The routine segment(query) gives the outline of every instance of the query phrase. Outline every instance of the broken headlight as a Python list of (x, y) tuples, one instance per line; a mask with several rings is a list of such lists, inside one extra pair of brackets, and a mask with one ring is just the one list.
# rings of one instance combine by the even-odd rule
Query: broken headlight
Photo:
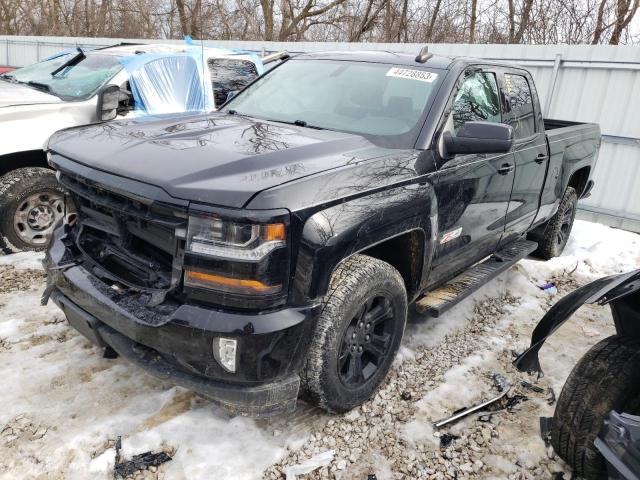
[(189, 220), (185, 253), (184, 285), (186, 293), (200, 300), (241, 308), (262, 307), (270, 305), (284, 299), (287, 285), (289, 256), (287, 245), (288, 217), (280, 212), (271, 215), (260, 212), (256, 219), (245, 215), (241, 220), (212, 212), (190, 215)]

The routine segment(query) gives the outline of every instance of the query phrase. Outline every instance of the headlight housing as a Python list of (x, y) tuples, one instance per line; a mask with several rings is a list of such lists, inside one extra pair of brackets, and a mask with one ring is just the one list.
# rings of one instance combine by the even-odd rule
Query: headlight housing
[(272, 212), (242, 212), (242, 219), (225, 210), (207, 212), (190, 212), (185, 250), (184, 281), (185, 293), (198, 300), (239, 308), (264, 308), (282, 303), (286, 298), (289, 273), (289, 251), (287, 238), (289, 227), (288, 214), (282, 211)]

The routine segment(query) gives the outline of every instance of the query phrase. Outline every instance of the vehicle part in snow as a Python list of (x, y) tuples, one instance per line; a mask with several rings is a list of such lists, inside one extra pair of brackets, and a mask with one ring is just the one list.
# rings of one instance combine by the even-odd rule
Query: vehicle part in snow
[(610, 479), (640, 480), (640, 417), (611, 411), (608, 416), (604, 426), (595, 442), (595, 446), (604, 457), (608, 465), (608, 474)]
[(416, 308), (419, 313), (437, 317), (468, 296), (523, 258), (527, 256), (537, 248), (537, 243), (525, 240), (520, 240), (511, 243), (484, 261), (475, 265), (450, 281), (443, 286), (429, 292), (416, 302)]
[(555, 295), (557, 292), (557, 288), (555, 284), (553, 283), (547, 283), (539, 287), (540, 289), (551, 295)]
[(445, 434), (447, 433), (440, 435), (440, 449), (445, 449), (449, 447), (455, 440), (460, 438), (460, 436), (452, 434)]
[(543, 317), (535, 328), (532, 334), (530, 347), (518, 356), (513, 363), (518, 370), (531, 373), (543, 374), (539, 360), (539, 351), (546, 339), (568, 320), (573, 313), (584, 304), (598, 303), (600, 305), (610, 304), (617, 333), (621, 335), (627, 335), (640, 337), (640, 323), (638, 319), (637, 306), (640, 296), (640, 269), (625, 274), (603, 277), (573, 291), (554, 304)]
[(458, 410), (451, 416), (433, 423), (434, 427), (438, 428), (458, 420), (474, 412), (481, 410), (505, 397), (511, 387), (508, 381), (501, 375), (495, 373), (494, 377), (494, 381), (500, 392), (498, 396), (474, 406)]
[(148, 469), (150, 467), (156, 467), (173, 459), (172, 457), (165, 452), (159, 452), (155, 453), (151, 452), (147, 452), (134, 456), (130, 461), (122, 461), (121, 448), (122, 450), (122, 440), (121, 436), (118, 436), (115, 445), (115, 453), (114, 478), (126, 478), (133, 475), (137, 472)]
[(551, 431), (553, 423), (553, 417), (540, 417), (540, 433), (541, 437), (544, 442), (546, 447), (551, 446)]
[(554, 416), (551, 440), (555, 452), (572, 467), (579, 476), (589, 480), (606, 478), (607, 472), (605, 460), (596, 447), (594, 443), (609, 413), (613, 410), (634, 415), (640, 414), (640, 338), (629, 337), (614, 335), (603, 340), (590, 349), (577, 363), (568, 378), (559, 397)]
[(286, 480), (296, 480), (299, 475), (304, 475), (312, 472), (322, 467), (329, 465), (333, 459), (335, 454), (335, 450), (329, 450), (316, 455), (300, 464), (287, 467), (286, 472)]
[(505, 408), (508, 412), (512, 412), (516, 406), (523, 402), (527, 401), (528, 399), (529, 398), (524, 395), (520, 394), (516, 394), (511, 397), (507, 397), (507, 400)]
[(356, 254), (346, 259), (335, 269), (311, 343), (305, 366), (301, 376), (302, 386), (314, 403), (331, 412), (345, 412), (369, 399), (386, 376), (401, 342), (407, 318), (407, 299), (404, 281), (399, 272), (388, 263), (372, 257)]
[(537, 393), (543, 393), (544, 391), (544, 389), (538, 386), (532, 384), (528, 382), (523, 380), (521, 383), (522, 386)]
[(576, 191), (571, 187), (567, 187), (556, 213), (547, 223), (545, 227), (541, 230), (542, 234), (531, 233), (528, 237), (535, 241), (539, 244), (533, 255), (542, 259), (547, 260), (559, 256), (565, 248), (572, 229), (577, 208), (578, 197)]
[(65, 215), (64, 191), (56, 180), (54, 171), (46, 168), (34, 167), (15, 169), (0, 178), (0, 244), (7, 250), (13, 253), (25, 250), (33, 250), (37, 251), (45, 249), (55, 225)]
[(405, 401), (408, 401), (412, 399), (412, 395), (411, 393), (407, 391), (403, 391), (401, 394), (401, 399)]

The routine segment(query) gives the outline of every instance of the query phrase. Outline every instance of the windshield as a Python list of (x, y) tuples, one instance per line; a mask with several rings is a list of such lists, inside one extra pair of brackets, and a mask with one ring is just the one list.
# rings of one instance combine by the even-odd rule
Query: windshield
[(72, 52), (19, 69), (3, 75), (3, 78), (22, 83), (47, 92), (65, 99), (82, 100), (90, 98), (107, 82), (123, 68), (117, 56), (93, 53), (86, 53), (86, 57), (80, 59), (52, 76), (52, 73), (76, 56), (79, 52)]
[(290, 60), (258, 80), (227, 104), (223, 111), (264, 119), (314, 127), (368, 135), (398, 137), (413, 131), (421, 126), (420, 120), (438, 81), (438, 72), (424, 69), (399, 67), (387, 64), (323, 60)]

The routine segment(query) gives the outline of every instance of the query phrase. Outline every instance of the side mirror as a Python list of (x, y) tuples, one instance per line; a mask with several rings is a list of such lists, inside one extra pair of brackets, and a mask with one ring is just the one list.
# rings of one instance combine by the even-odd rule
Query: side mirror
[(99, 121), (107, 121), (115, 119), (118, 114), (126, 112), (129, 106), (130, 96), (129, 94), (116, 85), (106, 85), (98, 92), (97, 109), (97, 117)]
[(227, 102), (236, 96), (239, 92), (239, 90), (232, 90), (227, 93), (227, 96), (225, 102)]
[(507, 153), (511, 148), (513, 143), (513, 130), (511, 126), (499, 123), (495, 123), (480, 121), (471, 121), (465, 123), (455, 136), (448, 132), (444, 132), (443, 137), (444, 148), (447, 158), (457, 154)]

